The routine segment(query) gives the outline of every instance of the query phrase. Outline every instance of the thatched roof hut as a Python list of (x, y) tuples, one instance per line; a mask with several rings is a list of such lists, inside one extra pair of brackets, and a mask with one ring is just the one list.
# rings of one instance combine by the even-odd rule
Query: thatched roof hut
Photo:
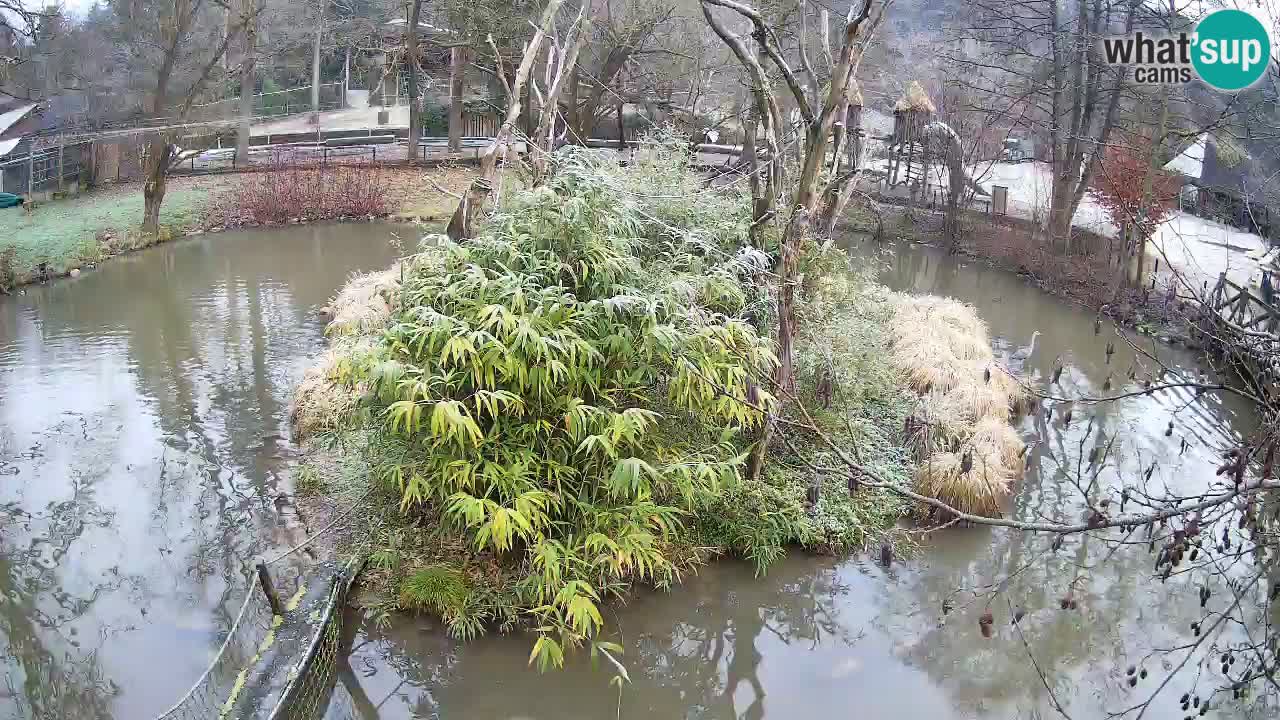
[(894, 109), (895, 113), (916, 112), (932, 113), (936, 112), (936, 108), (924, 89), (918, 81), (912, 81), (895, 104)]

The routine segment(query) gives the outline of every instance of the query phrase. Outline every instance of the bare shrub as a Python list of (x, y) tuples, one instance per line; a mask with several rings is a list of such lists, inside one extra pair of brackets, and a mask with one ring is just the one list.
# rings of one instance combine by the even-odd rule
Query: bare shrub
[(267, 170), (244, 175), (235, 190), (228, 194), (218, 214), (222, 225), (229, 227), (248, 225), (280, 224), (292, 221), (312, 221), (385, 215), (388, 211), (387, 195), (391, 185), (388, 173), (380, 168), (349, 164), (310, 166), (278, 164)]
[(1114, 277), (1115, 271), (1105, 256), (1092, 254), (1061, 254), (1048, 243), (1022, 227), (994, 223), (971, 229), (966, 244), (973, 253), (1016, 271), (1034, 276), (1051, 291), (1061, 293), (1094, 309), (1110, 300), (1113, 289), (1110, 279)]

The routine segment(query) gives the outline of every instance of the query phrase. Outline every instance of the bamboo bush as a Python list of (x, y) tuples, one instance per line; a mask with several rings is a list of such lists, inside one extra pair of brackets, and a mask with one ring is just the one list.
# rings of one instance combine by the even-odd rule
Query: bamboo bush
[[(553, 156), (550, 180), (540, 188), (508, 194), (474, 238), (458, 244), (434, 235), (394, 273), (354, 279), (332, 304), (331, 351), (305, 379), (296, 401), (328, 444), (361, 454), (368, 470), (346, 463), (350, 479), (378, 478), (370, 573), (391, 606), (440, 614), (454, 635), (468, 638), (488, 628), (531, 627), (539, 636), (530, 661), (542, 667), (559, 666), (570, 647), (616, 652), (604, 639), (602, 604), (637, 584), (664, 586), (717, 552), (745, 558), (763, 573), (792, 546), (835, 552), (885, 542), (907, 505), (891, 493), (866, 488), (854, 493), (842, 478), (811, 471), (836, 462), (808, 432), (775, 433), (773, 461), (761, 478), (749, 478), (742, 464), (761, 431), (762, 411), (781, 408), (763, 381), (773, 370), (770, 268), (778, 251), (775, 237), (758, 249), (749, 245), (750, 198), (741, 192), (707, 189), (689, 167), (684, 142), (659, 140), (626, 169), (607, 156), (571, 147)], [(911, 459), (897, 434), (915, 399), (889, 358), (893, 306), (887, 293), (848, 268), (848, 257), (827, 243), (811, 242), (799, 252), (806, 285), (796, 312), (813, 320), (797, 338), (797, 393), (810, 405), (826, 379), (835, 378), (841, 391), (811, 409), (816, 422), (829, 431), (852, 432), (863, 460), (884, 476), (909, 482)], [(344, 484), (330, 478), (315, 485), (337, 493)], [(821, 487), (817, 503), (808, 500), (815, 483)]]
[[(753, 291), (740, 281), (748, 270), (726, 244), (734, 235), (685, 233), (644, 211), (605, 162), (586, 151), (558, 156), (555, 177), (545, 185), (510, 198), (478, 236), (460, 245), (439, 237), (431, 259), (408, 262), (394, 313), (383, 334), (380, 351), (362, 369), (388, 451), (378, 471), (400, 494), (403, 512), (436, 514), (444, 524), (466, 536), (472, 552), (486, 554), (500, 566), (516, 569), (515, 595), (540, 628), (534, 657), (541, 666), (559, 664), (566, 647), (594, 641), (601, 631), (600, 601), (637, 581), (665, 586), (679, 571), (669, 548), (692, 516), (738, 479), (743, 456), (741, 433), (757, 426), (773, 398), (750, 381), (774, 363), (769, 342), (739, 315)], [(661, 430), (671, 421), (699, 428), (678, 438)]]

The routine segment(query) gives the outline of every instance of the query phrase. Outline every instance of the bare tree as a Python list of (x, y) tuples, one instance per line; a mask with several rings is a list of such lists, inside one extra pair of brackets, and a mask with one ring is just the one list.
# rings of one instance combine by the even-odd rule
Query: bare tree
[(448, 236), (456, 241), (473, 237), (475, 221), (484, 211), (493, 191), (497, 176), (497, 163), (499, 155), (504, 152), (521, 115), (523, 94), (545, 39), (552, 31), (562, 0), (549, 0), (535, 32), (526, 45), (513, 81), (509, 83), (502, 68), (501, 55), (491, 35), (488, 39), (497, 63), (497, 75), (503, 84), (507, 99), (507, 111), (503, 122), (481, 158), (479, 177), (472, 182), (452, 216), (447, 229)]
[[(847, 106), (850, 80), (861, 52), (863, 33), (877, 22), (886, 4), (869, 0), (852, 6), (844, 21), (842, 47), (832, 69), (825, 97), (818, 95), (811, 97), (785, 58), (776, 33), (757, 9), (732, 0), (702, 0), (704, 15), (718, 36), (722, 38), (747, 71), (753, 82), (752, 91), (762, 118), (769, 117), (766, 136), (781, 126), (781, 110), (772, 92), (761, 60), (747, 51), (744, 42), (715, 17), (710, 6), (727, 9), (750, 22), (753, 37), (767, 60), (781, 76), (795, 103), (802, 120), (804, 146), (797, 179), (793, 186), (784, 188), (788, 196), (788, 213), (779, 243), (779, 258), (776, 264), (777, 284), (777, 366), (771, 382), (783, 393), (794, 388), (793, 345), (796, 329), (795, 311), (800, 245), (812, 231), (812, 219), (822, 199), (839, 178), (822, 178), (837, 110)], [(776, 424), (776, 416), (769, 417), (752, 457), (751, 475), (758, 478), (762, 471), (767, 446)], [(776, 175), (775, 188), (781, 185), (781, 159), (776, 145), (770, 149), (770, 176)], [(754, 218), (753, 224), (764, 222), (768, 218)]]
[(1134, 0), (1072, 0), (1065, 5), (1057, 0), (1017, 0), (1013, 3), (978, 0), (972, 4), (970, 26), (960, 31), (958, 47), (964, 49), (976, 44), (978, 52), (957, 52), (948, 60), (966, 71), (972, 91), (988, 96), (993, 105), (1012, 96), (1027, 98), (1048, 128), (1052, 180), (1046, 229), (1052, 240), (1069, 249), (1072, 220), (1090, 183), (1101, 147), (1105, 146), (1116, 122), (1123, 86), (1123, 68), (1108, 66), (1099, 55), (1099, 39), (1105, 35), (1131, 30), (1139, 3)]
[(409, 120), (407, 159), (413, 161), (418, 158), (421, 131), (418, 69), (419, 63), (419, 37), (423, 0), (412, 0), (406, 20), (405, 44), (408, 68), (408, 84)]
[(322, 48), (325, 29), (325, 21), (328, 8), (328, 0), (317, 0), (312, 49), (310, 101), (312, 112), (320, 113), (320, 92)]
[(583, 142), (594, 134), (596, 124), (609, 113), (616, 111), (618, 101), (652, 100), (651, 94), (631, 93), (621, 83), (627, 70), (648, 54), (666, 55), (657, 45), (662, 34), (667, 32), (675, 17), (675, 5), (669, 0), (585, 0), (584, 4), (599, 5), (583, 55), (568, 79), (569, 108), (567, 122), (571, 128), (570, 137), (576, 142)]
[(240, 92), (239, 123), (237, 130), (236, 159), (241, 163), (248, 163), (252, 119), (254, 106), (255, 70), (257, 58), (257, 20), (262, 8), (255, 0), (241, 0), (239, 14), (233, 14), (229, 7), (227, 13), (228, 28), (234, 27), (235, 18), (243, 19), (241, 57), (239, 71)]
[(556, 143), (555, 130), (560, 110), (559, 99), (568, 76), (575, 72), (579, 53), (589, 33), (587, 13), (588, 3), (582, 3), (577, 16), (569, 28), (563, 43), (552, 40), (549, 46), (544, 83), (547, 89), (543, 92), (534, 78), (529, 82), (541, 109), (537, 126), (529, 141), (534, 185), (541, 184), (547, 178), (550, 152), (554, 150)]
[(461, 146), (463, 115), (463, 95), (466, 78), (466, 69), (469, 62), (469, 49), (463, 45), (455, 45), (450, 48), (450, 100), (448, 120), (448, 148), (450, 152), (460, 152)]
[[(152, 79), (146, 108), (150, 116), (177, 124), (185, 121), (194, 105), (221, 67), (222, 60), (230, 44), (256, 16), (258, 8), (247, 4), (239, 10), (231, 32), (224, 33), (221, 18), (217, 16), (214, 2), (207, 0), (141, 0), (113, 3), (119, 36), (128, 49), (131, 61), (139, 75), (149, 74)], [(173, 149), (169, 131), (160, 131), (151, 135), (145, 150), (143, 195), (144, 200), (143, 233), (158, 234), (160, 210), (165, 196)]]

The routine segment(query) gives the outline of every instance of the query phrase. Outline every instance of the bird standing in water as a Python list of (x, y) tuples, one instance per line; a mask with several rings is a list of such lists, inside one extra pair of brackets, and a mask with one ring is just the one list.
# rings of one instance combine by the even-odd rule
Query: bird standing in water
[(1030, 342), (1027, 346), (1016, 351), (1011, 355), (1011, 359), (1024, 361), (1030, 357), (1034, 351), (1037, 337), (1041, 335), (1041, 331), (1037, 330), (1033, 332)]

